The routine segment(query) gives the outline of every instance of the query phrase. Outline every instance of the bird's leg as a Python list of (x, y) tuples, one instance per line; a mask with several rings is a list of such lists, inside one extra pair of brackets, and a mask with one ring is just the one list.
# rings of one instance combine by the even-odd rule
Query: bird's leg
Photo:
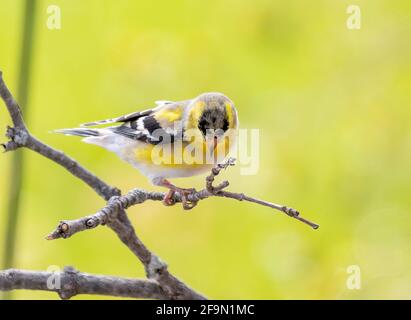
[(163, 200), (163, 204), (167, 206), (171, 206), (175, 204), (175, 202), (173, 198), (173, 197), (175, 193), (175, 191), (171, 189), (170, 188), (168, 192), (165, 196)]
[(152, 180), (155, 185), (156, 185), (165, 187), (169, 189), (169, 191), (166, 195), (163, 200), (163, 204), (168, 205), (166, 206), (174, 205), (175, 203), (173, 197), (175, 192), (179, 193), (181, 196), (182, 203), (185, 210), (189, 210), (195, 207), (197, 203), (198, 202), (193, 202), (188, 200), (188, 196), (196, 191), (194, 188), (181, 188), (176, 186), (170, 182), (166, 179), (162, 178), (156, 178)]

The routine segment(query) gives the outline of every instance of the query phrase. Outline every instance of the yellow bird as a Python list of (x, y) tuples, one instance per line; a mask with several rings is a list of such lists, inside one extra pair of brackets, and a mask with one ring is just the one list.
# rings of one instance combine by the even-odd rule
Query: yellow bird
[[(82, 141), (103, 147), (108, 150), (115, 153), (123, 160), (131, 164), (147, 177), (154, 185), (166, 187), (169, 191), (162, 202), (167, 205), (172, 205), (174, 192), (179, 192), (182, 197), (183, 207), (188, 208), (193, 205), (186, 198), (194, 190), (180, 188), (171, 183), (167, 178), (188, 177), (207, 172), (217, 163), (221, 162), (235, 146), (239, 122), (237, 112), (233, 102), (222, 93), (204, 93), (193, 99), (178, 102), (166, 101), (157, 101), (155, 108), (118, 117), (84, 124), (79, 128), (55, 130), (55, 132), (70, 135), (86, 137)], [(120, 125), (98, 128), (89, 127), (113, 123), (121, 123)]]

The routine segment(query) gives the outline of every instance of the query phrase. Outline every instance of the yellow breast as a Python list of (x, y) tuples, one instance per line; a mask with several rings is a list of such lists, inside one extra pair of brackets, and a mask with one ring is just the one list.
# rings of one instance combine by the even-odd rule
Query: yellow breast
[(221, 161), (227, 156), (230, 149), (230, 140), (228, 137), (224, 137), (214, 148), (208, 145), (204, 140), (191, 142), (190, 143), (178, 141), (173, 143), (153, 145), (147, 144), (143, 147), (136, 148), (134, 152), (135, 160), (140, 163), (161, 165), (159, 166), (174, 168), (184, 168), (191, 167), (195, 168), (199, 167), (212, 165)]

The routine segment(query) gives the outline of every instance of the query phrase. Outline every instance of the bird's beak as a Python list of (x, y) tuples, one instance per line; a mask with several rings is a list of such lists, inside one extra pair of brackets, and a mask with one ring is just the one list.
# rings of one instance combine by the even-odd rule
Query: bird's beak
[(214, 159), (215, 160), (214, 154), (215, 150), (217, 147), (219, 141), (217, 136), (214, 135), (214, 136), (209, 137), (207, 140), (207, 146), (209, 154), (210, 159)]

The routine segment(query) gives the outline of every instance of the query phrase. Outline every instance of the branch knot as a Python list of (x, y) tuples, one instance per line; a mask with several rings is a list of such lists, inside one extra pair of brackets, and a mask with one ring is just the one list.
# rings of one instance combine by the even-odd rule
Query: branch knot
[(79, 273), (75, 268), (70, 266), (66, 266), (63, 271), (61, 289), (57, 290), (57, 292), (59, 295), (61, 299), (66, 300), (71, 298), (79, 293), (79, 285), (77, 279), (77, 277)]
[(4, 152), (12, 151), (26, 145), (29, 135), (28, 131), (24, 128), (15, 128), (8, 126), (7, 125), (6, 132), (6, 137), (11, 140), (3, 144), (1, 144), (4, 149)]
[(152, 254), (146, 270), (147, 276), (148, 278), (157, 280), (163, 273), (168, 267), (166, 263), (162, 261), (159, 257), (153, 254)]

